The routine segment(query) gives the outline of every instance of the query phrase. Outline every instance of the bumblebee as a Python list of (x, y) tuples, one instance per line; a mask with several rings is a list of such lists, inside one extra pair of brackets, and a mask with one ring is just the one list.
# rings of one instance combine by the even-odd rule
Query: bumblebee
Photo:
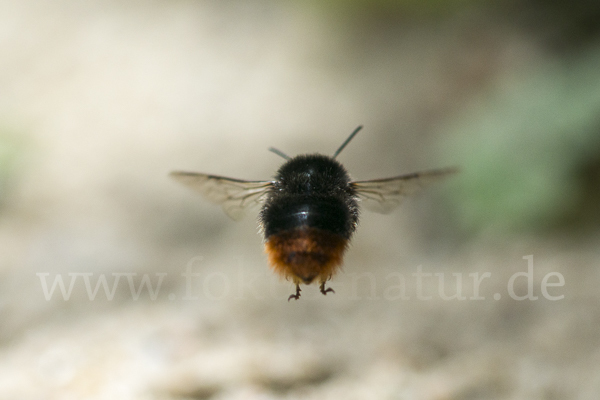
[(334, 290), (324, 285), (341, 267), (343, 258), (359, 220), (359, 205), (378, 213), (388, 213), (398, 206), (404, 197), (413, 194), (428, 184), (455, 172), (454, 168), (432, 170), (402, 175), (389, 178), (363, 181), (352, 181), (344, 166), (335, 159), (363, 126), (358, 126), (332, 156), (317, 154), (300, 155), (291, 157), (273, 147), (268, 149), (287, 160), (277, 172), (272, 181), (249, 181), (193, 172), (174, 171), (170, 175), (176, 180), (197, 191), (211, 202), (220, 204), (225, 212), (235, 220), (240, 219), (251, 206), (262, 205), (258, 220), (264, 239), (265, 250), (271, 267), (277, 274), (295, 283), (295, 293), (289, 296), (288, 300), (300, 298), (300, 284), (308, 285), (315, 281), (319, 283), (321, 293), (325, 295)]

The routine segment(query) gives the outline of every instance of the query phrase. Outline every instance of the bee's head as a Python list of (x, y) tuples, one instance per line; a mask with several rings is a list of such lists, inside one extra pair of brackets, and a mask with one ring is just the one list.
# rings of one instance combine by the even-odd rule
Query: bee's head
[(349, 184), (350, 180), (349, 176), (344, 167), (337, 161), (331, 157), (318, 154), (311, 154), (307, 155), (300, 155), (292, 158), (282, 165), (276, 174), (275, 179), (278, 183), (279, 188), (294, 193), (328, 193), (345, 187)]

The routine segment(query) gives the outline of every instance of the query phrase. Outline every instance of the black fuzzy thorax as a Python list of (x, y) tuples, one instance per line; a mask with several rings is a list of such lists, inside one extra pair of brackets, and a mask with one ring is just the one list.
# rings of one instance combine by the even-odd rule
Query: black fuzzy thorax
[(337, 234), (349, 239), (355, 230), (358, 219), (358, 207), (355, 191), (350, 184), (350, 178), (344, 167), (333, 158), (317, 154), (296, 156), (283, 164), (277, 172), (272, 190), (268, 195), (259, 218), (264, 230), (265, 239), (282, 231), (305, 227), (317, 228)]

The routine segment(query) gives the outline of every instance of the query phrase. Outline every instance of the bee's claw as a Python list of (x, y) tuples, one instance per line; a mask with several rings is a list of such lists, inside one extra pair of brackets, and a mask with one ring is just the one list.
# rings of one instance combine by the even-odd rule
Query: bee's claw
[(296, 293), (289, 296), (288, 299), (288, 303), (293, 297), (293, 299), (298, 300), (300, 297), (300, 292), (301, 290), (298, 284), (296, 286)]
[(329, 288), (325, 289), (325, 282), (322, 282), (320, 286), (320, 290), (323, 295), (325, 295), (329, 292), (334, 293), (336, 292), (331, 288)]

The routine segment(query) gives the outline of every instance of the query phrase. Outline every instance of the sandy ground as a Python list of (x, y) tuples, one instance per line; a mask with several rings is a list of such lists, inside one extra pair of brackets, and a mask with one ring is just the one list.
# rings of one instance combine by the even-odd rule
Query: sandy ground
[[(235, 224), (219, 210), (166, 178), (169, 170), (188, 169), (247, 179), (269, 179), (282, 160), (265, 150), (271, 145), (291, 154), (317, 151), (330, 154), (359, 123), (366, 127), (339, 158), (358, 180), (441, 166), (435, 154), (445, 140), (437, 128), (451, 112), (505, 68), (517, 68), (540, 56), (532, 44), (492, 25), (482, 33), (469, 16), (441, 24), (414, 24), (377, 31), (368, 25), (349, 28), (305, 7), (267, 3), (167, 2), (159, 3), (3, 1), (0, 5), (0, 139), (16, 155), (5, 173), (0, 216), (0, 399), (453, 399), (597, 399), (600, 394), (599, 235), (550, 237), (481, 235), (468, 239), (452, 236), (443, 191), (450, 181), (421, 195), (390, 216), (364, 213), (343, 271), (330, 282), (337, 293), (323, 297), (315, 286), (305, 288), (300, 301), (285, 301), (294, 288), (269, 272), (253, 216)], [(96, 283), (106, 278), (108, 293)], [(66, 298), (56, 280), (63, 279)]]

